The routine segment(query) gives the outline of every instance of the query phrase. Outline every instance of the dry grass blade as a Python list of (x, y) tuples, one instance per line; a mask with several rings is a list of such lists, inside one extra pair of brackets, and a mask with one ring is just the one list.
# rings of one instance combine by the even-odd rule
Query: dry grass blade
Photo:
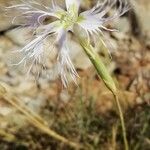
[(2, 136), (5, 140), (9, 142), (9, 141), (13, 141), (17, 138), (15, 136), (9, 133), (2, 129), (0, 129), (0, 136)]
[(24, 106), (22, 107), (18, 105), (15, 101), (11, 100), (7, 94), (6, 94), (7, 92), (4, 87), (3, 88), (0, 84), (0, 96), (4, 98), (4, 100), (10, 104), (23, 114), (24, 114), (29, 122), (35, 127), (39, 129), (50, 136), (70, 146), (76, 149), (80, 149), (81, 147), (82, 146), (78, 144), (73, 142), (58, 134), (52, 130), (50, 129), (44, 124), (41, 122), (46, 122), (42, 120), (41, 117), (37, 116), (39, 115), (32, 114), (34, 113), (30, 111)]

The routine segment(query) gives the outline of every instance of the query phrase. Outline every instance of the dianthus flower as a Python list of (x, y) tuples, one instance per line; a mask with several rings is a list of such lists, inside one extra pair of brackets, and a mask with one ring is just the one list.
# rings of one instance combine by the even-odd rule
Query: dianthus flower
[[(76, 78), (78, 75), (71, 60), (69, 56), (69, 51), (68, 42), (67, 38), (68, 32), (74, 33), (78, 28), (86, 34), (86, 38), (90, 41), (91, 36), (102, 34), (102, 30), (114, 31), (112, 29), (108, 29), (105, 25), (108, 22), (118, 18), (122, 15), (128, 10), (128, 6), (126, 2), (124, 3), (120, 0), (106, 0), (102, 3), (99, 1), (94, 7), (89, 10), (79, 13), (79, 8), (82, 0), (65, 0), (66, 5), (66, 9), (61, 8), (55, 1), (52, 1), (52, 6), (48, 7), (34, 1), (27, 2), (22, 0), (23, 3), (7, 7), (7, 11), (17, 11), (18, 15), (14, 17), (12, 21), (24, 27), (28, 27), (33, 29), (33, 40), (31, 41), (19, 51), (25, 54), (22, 60), (18, 64), (25, 63), (31, 59), (33, 63), (29, 67), (29, 71), (33, 67), (34, 63), (42, 63), (42, 59), (44, 58), (44, 42), (50, 37), (55, 35), (56, 39), (55, 38), (54, 46), (58, 49), (57, 64), (58, 69), (57, 70), (62, 80), (64, 86), (67, 86), (67, 75), (69, 74), (72, 79), (76, 82)], [(117, 6), (117, 2), (119, 2), (116, 10), (113, 14), (109, 16), (108, 13), (112, 7)], [(55, 18), (53, 22), (45, 24), (45, 20), (51, 17)]]

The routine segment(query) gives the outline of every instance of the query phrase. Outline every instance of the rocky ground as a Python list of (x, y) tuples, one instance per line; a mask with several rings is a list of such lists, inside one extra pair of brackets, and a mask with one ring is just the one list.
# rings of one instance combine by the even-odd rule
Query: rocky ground
[[(0, 149), (5, 150), (14, 150), (23, 149), (31, 150), (70, 149), (56, 140), (49, 137), (36, 129), (27, 121), (25, 116), (14, 107), (6, 102), (6, 97), (10, 99), (17, 97), (19, 105), (23, 107), (24, 103), (26, 107), (42, 117), (47, 122), (49, 127), (71, 140), (75, 141), (84, 145), (90, 149), (99, 150), (99, 148), (106, 150), (122, 149), (122, 142), (120, 139), (120, 126), (115, 111), (115, 107), (113, 103), (113, 98), (111, 94), (106, 88), (97, 76), (96, 72), (80, 46), (70, 34), (70, 55), (75, 66), (80, 76), (78, 80), (78, 87), (70, 81), (68, 89), (62, 88), (61, 81), (54, 75), (46, 76), (52, 73), (51, 67), (56, 54), (48, 56), (47, 72), (37, 79), (34, 73), (30, 73), (28, 77), (22, 65), (12, 66), (13, 63), (17, 63), (22, 56), (13, 53), (14, 50), (17, 50), (24, 46), (31, 35), (30, 31), (24, 28), (19, 29), (12, 25), (10, 20), (2, 12), (0, 15), (0, 85), (4, 87), (8, 91), (4, 97), (2, 94), (0, 101)], [(103, 49), (102, 45), (97, 44), (97, 51), (106, 64), (110, 72), (116, 81), (120, 90), (118, 94), (124, 110), (127, 124), (127, 132), (130, 145), (132, 150), (148, 150), (150, 146), (150, 127), (148, 123), (150, 120), (150, 49), (150, 32), (149, 28), (150, 24), (150, 17), (148, 12), (150, 9), (150, 4), (149, 0), (139, 0), (130, 2), (134, 9), (124, 16), (117, 22), (110, 25), (111, 27), (115, 27), (122, 32), (105, 33), (112, 46), (112, 61)], [(0, 5), (7, 6), (18, 1), (0, 0)], [(82, 9), (91, 7), (93, 2), (87, 0), (86, 5), (83, 3)], [(40, 0), (45, 4), (50, 2), (47, 0)], [(62, 6), (65, 4), (61, 1)], [(49, 47), (48, 43), (46, 46)]]

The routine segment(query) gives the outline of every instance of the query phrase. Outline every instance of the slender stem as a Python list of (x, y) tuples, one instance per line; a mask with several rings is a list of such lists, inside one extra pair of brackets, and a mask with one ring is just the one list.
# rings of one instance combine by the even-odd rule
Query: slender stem
[(127, 139), (126, 130), (124, 118), (121, 106), (118, 98), (117, 94), (113, 94), (114, 96), (114, 97), (117, 107), (119, 114), (121, 124), (123, 137), (125, 148), (125, 150), (129, 150), (128, 142)]
[(118, 97), (116, 93), (117, 93), (117, 89), (115, 84), (107, 69), (101, 60), (99, 56), (94, 50), (94, 49), (91, 45), (91, 44), (86, 41), (85, 38), (81, 37), (79, 37), (79, 39), (80, 43), (83, 48), (83, 49), (91, 61), (95, 68), (98, 74), (101, 78), (105, 84), (107, 88), (111, 91), (114, 96), (114, 97), (117, 107), (119, 114), (119, 116), (121, 124), (122, 129), (122, 133), (124, 144), (124, 146), (125, 150), (129, 150), (128, 145), (126, 133), (126, 131), (124, 119), (123, 113), (122, 111)]

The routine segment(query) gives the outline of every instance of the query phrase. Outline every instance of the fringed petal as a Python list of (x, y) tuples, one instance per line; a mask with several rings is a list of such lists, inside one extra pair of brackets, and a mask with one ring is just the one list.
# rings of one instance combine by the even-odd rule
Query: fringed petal
[(70, 58), (69, 54), (69, 50), (66, 42), (65, 41), (62, 47), (59, 52), (58, 57), (58, 72), (61, 78), (62, 82), (65, 88), (66, 86), (67, 88), (69, 79), (70, 77), (77, 85), (77, 81), (76, 78), (79, 77), (77, 72), (76, 71), (76, 70)]
[(59, 30), (56, 42), (56, 44), (58, 48), (58, 59), (57, 57), (58, 63), (58, 74), (60, 75), (62, 82), (65, 88), (66, 87), (68, 86), (68, 77), (72, 77), (70, 78), (76, 83), (77, 83), (76, 78), (77, 76), (78, 78), (78, 75), (70, 58), (69, 53), (69, 49), (67, 43), (67, 31), (62, 28), (62, 29)]
[[(44, 31), (42, 32), (39, 33), (41, 34), (36, 34), (34, 39), (31, 41), (21, 49), (17, 51), (14, 52), (21, 53), (23, 57), (17, 64), (13, 64), (13, 65), (17, 65), (24, 64), (24, 66), (28, 66), (25, 64), (29, 64), (28, 67), (28, 73), (29, 73), (35, 64), (41, 64), (43, 67), (45, 60), (45, 56), (46, 58), (45, 53), (44, 44), (47, 38), (55, 34), (56, 34), (58, 29), (57, 30), (56, 26), (58, 22), (56, 22), (58, 21), (54, 22), (48, 25), (42, 26), (42, 27)], [(49, 51), (51, 51), (50, 49)]]
[(127, 2), (123, 3), (122, 0), (119, 0), (119, 6), (114, 14), (109, 17), (106, 16), (107, 13), (109, 13), (109, 11), (117, 5), (117, 0), (106, 0), (102, 3), (98, 2), (96, 6), (95, 6), (91, 9), (87, 11), (81, 13), (80, 16), (82, 19), (83, 17), (82, 21), (79, 22), (79, 25), (86, 30), (91, 33), (96, 33), (102, 29), (110, 31), (115, 31), (117, 30), (108, 29), (102, 25), (110, 21), (112, 21), (118, 18), (122, 15), (129, 10), (129, 6)]
[[(55, 17), (59, 19), (59, 15), (57, 13), (60, 11), (65, 11), (62, 9), (57, 5), (53, 3), (52, 2), (52, 7), (47, 7), (43, 5), (33, 1), (29, 2), (26, 2), (22, 0), (23, 3), (21, 4), (15, 5), (8, 7), (4, 8), (6, 9), (7, 16), (13, 17), (12, 21), (12, 23), (19, 25), (33, 27), (37, 27), (44, 24), (45, 19), (48, 17)], [(15, 15), (14, 18), (11, 13), (15, 11), (16, 17)]]
[(42, 35), (44, 36), (39, 36), (34, 39), (34, 40), (30, 42), (24, 47), (20, 50), (14, 52), (16, 53), (17, 52), (21, 54), (22, 54), (23, 58), (16, 64), (12, 64), (14, 65), (18, 65), (23, 64), (25, 68), (26, 66), (27, 68), (27, 74), (29, 74), (29, 73), (32, 69), (35, 64), (39, 64), (43, 62), (42, 60), (44, 59), (44, 41), (47, 36), (48, 35)]

